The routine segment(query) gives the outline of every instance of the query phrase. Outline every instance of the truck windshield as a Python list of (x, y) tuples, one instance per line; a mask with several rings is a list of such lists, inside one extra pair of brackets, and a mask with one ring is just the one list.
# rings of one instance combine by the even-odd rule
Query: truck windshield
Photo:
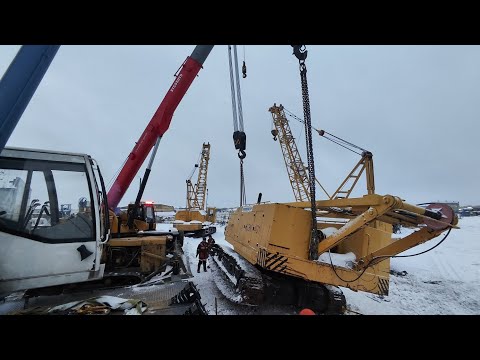
[(80, 163), (68, 163), (53, 161), (7, 158), (0, 158), (0, 230), (6, 232), (44, 242), (55, 243), (90, 241), (94, 240), (91, 193), (85, 165)]

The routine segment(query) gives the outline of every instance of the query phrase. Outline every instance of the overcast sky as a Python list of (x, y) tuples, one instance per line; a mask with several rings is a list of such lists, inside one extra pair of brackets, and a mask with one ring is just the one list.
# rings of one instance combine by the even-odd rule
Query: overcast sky
[[(397, 195), (412, 203), (435, 201), (459, 201), (461, 205), (480, 204), (479, 122), (480, 118), (480, 46), (308, 46), (307, 71), (313, 127), (325, 130), (371, 151), (374, 156), (376, 193)], [(174, 74), (195, 46), (98, 46), (61, 46), (49, 69), (9, 140), (7, 146), (29, 147), (90, 154), (100, 164), (106, 183), (110, 182), (130, 152), (174, 80)], [(239, 205), (239, 162), (232, 138), (233, 131), (227, 45), (215, 46), (175, 113), (170, 127), (161, 142), (144, 196), (145, 200), (177, 206), (186, 206), (186, 180), (198, 159), (203, 142), (211, 142), (211, 156), (208, 175), (209, 205), (220, 207)], [(244, 119), (247, 144), (245, 167), (247, 202), (255, 202), (259, 192), (263, 192), (263, 201), (282, 202), (294, 201), (279, 143), (271, 140), (272, 118), (267, 109), (276, 102), (302, 118), (303, 112), (298, 63), (289, 45), (279, 46), (246, 45), (245, 50), (248, 77), (241, 80)], [(332, 194), (358, 160), (358, 156), (323, 139), (314, 133), (316, 177)], [(0, 75), (4, 73), (20, 46), (1, 45), (0, 50)], [(305, 163), (305, 141), (301, 123), (291, 121), (292, 130)], [(134, 200), (146, 163), (141, 169), (120, 205)], [(363, 178), (353, 195), (360, 196), (366, 193)], [(239, 46), (240, 66), (243, 59), (243, 46)], [(318, 199), (324, 197), (317, 188)]]

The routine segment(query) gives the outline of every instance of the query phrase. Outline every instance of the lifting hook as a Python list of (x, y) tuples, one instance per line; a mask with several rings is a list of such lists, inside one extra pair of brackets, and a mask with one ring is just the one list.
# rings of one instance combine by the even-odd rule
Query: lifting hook
[(307, 57), (307, 55), (308, 51), (306, 49), (305, 45), (291, 45), (293, 48), (293, 53), (299, 60), (300, 61), (304, 61)]
[(273, 136), (273, 140), (276, 141), (277, 141), (278, 131), (279, 130), (273, 129), (272, 128), (271, 133)]
[(239, 150), (238, 157), (243, 160), (246, 156), (246, 154), (244, 150)]

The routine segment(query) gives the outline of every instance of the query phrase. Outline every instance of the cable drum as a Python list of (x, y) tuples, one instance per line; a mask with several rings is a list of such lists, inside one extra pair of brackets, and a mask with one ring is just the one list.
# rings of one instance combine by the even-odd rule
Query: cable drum
[[(449, 205), (441, 203), (433, 203), (426, 206), (426, 210), (436, 213), (441, 213), (441, 218), (437, 221), (433, 219), (425, 218), (424, 223), (430, 228), (436, 230), (440, 230), (445, 229), (449, 226), (447, 224), (453, 224), (455, 216), (453, 209)], [(441, 224), (445, 222), (446, 224)], [(441, 221), (442, 223), (438, 222)]]

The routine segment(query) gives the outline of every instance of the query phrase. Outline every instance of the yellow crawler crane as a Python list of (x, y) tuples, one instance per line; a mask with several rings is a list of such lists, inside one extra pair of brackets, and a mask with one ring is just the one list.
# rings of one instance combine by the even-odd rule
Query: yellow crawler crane
[[(261, 272), (252, 282), (246, 273), (238, 278), (245, 301), (253, 303), (290, 303), (312, 307), (321, 312), (341, 312), (345, 304), (338, 292), (336, 299), (332, 298), (331, 289), (324, 288), (323, 284), (346, 287), (356, 291), (362, 291), (388, 296), (390, 268), (390, 258), (404, 251), (434, 238), (456, 226), (458, 219), (451, 208), (444, 204), (431, 204), (425, 208), (409, 204), (396, 196), (371, 194), (360, 198), (338, 199), (317, 201), (317, 227), (321, 241), (318, 245), (318, 258), (309, 259), (309, 250), (311, 235), (311, 216), (308, 202), (257, 204), (249, 209), (240, 208), (231, 216), (225, 232), (226, 240), (233, 245), (235, 251)], [(392, 226), (397, 224), (417, 230), (400, 239), (392, 239)], [(256, 283), (252, 291), (249, 283)]]
[[(234, 248), (234, 253), (218, 248), (213, 251), (215, 261), (223, 266), (236, 280), (236, 287), (244, 302), (252, 304), (276, 303), (308, 307), (316, 312), (342, 313), (346, 307), (345, 298), (338, 286), (381, 295), (389, 295), (390, 258), (406, 250), (439, 236), (446, 230), (445, 239), (452, 228), (456, 227), (458, 220), (451, 207), (445, 204), (430, 204), (424, 208), (410, 204), (396, 196), (374, 194), (373, 163), (368, 152), (363, 154), (362, 159), (328, 200), (315, 200), (315, 173), (312, 140), (312, 130), (305, 60), (308, 53), (303, 45), (292, 45), (295, 56), (299, 59), (304, 115), (308, 167), (303, 166), (300, 158), (287, 153), (292, 147), (282, 146), (287, 170), (301, 164), (299, 176), (290, 176), (290, 180), (297, 202), (289, 203), (258, 203), (250, 207), (240, 207), (231, 215), (225, 231), (225, 238)], [(351, 192), (364, 169), (366, 169), (368, 194), (360, 198), (349, 198)], [(397, 239), (392, 238), (394, 226), (403, 226), (415, 230), (408, 235)], [(294, 187), (301, 182), (308, 185), (303, 187), (303, 198), (310, 201), (299, 201)], [(275, 117), (277, 109), (271, 109), (274, 120), (282, 121), (282, 116)], [(287, 142), (294, 139), (289, 133), (284, 138)]]
[[(195, 167), (190, 176), (186, 181), (187, 187), (187, 204), (186, 208), (178, 211), (175, 215), (174, 227), (179, 231), (183, 231), (185, 235), (202, 236), (216, 232), (216, 227), (209, 225), (216, 221), (216, 207), (206, 207), (207, 189), (207, 181), (208, 167), (210, 156), (210, 151), (211, 145), (208, 143), (203, 143), (199, 164), (195, 164)], [(192, 184), (191, 179), (194, 173), (198, 167), (198, 178), (196, 184)], [(205, 225), (206, 222), (210, 224)]]

